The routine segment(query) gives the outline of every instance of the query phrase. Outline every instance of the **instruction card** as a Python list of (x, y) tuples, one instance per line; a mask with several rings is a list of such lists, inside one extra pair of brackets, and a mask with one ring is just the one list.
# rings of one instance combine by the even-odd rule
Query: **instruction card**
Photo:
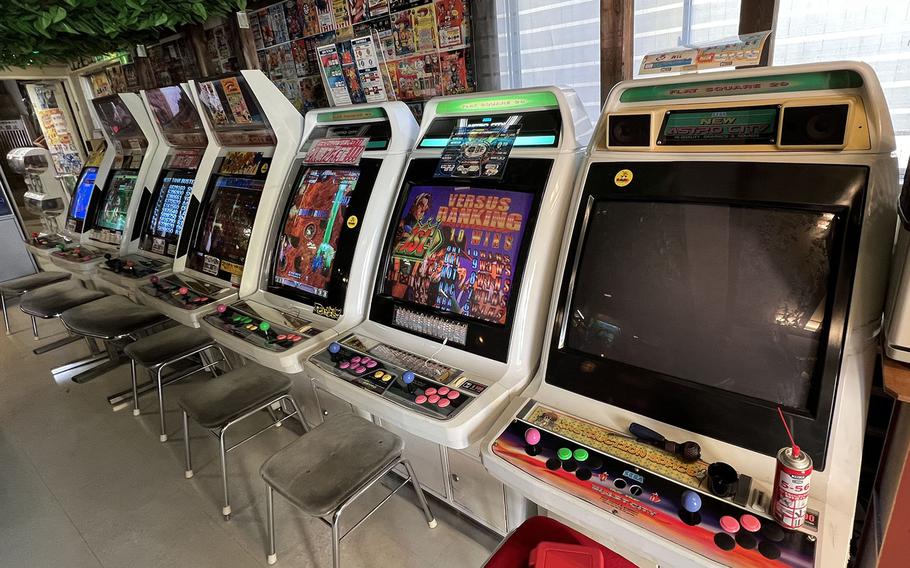
[(304, 164), (359, 165), (361, 156), (365, 149), (369, 138), (365, 137), (350, 137), (346, 138), (328, 138), (316, 140), (311, 146), (303, 160)]
[(501, 179), (504, 175), (506, 164), (520, 127), (519, 123), (521, 118), (518, 114), (496, 119), (487, 117), (478, 122), (470, 122), (466, 119), (461, 119), (450, 137), (441, 157), (434, 178), (466, 178)]

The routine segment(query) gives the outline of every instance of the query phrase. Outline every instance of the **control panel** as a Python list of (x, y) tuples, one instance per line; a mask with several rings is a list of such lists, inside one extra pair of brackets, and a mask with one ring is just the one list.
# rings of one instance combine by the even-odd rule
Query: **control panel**
[[(531, 402), (492, 443), (492, 451), (507, 462), (539, 479), (627, 521), (724, 565), (737, 566), (789, 566), (807, 568), (814, 566), (816, 535), (783, 528), (767, 515), (767, 511), (739, 505), (730, 500), (717, 497), (702, 489), (698, 473), (702, 463), (686, 464), (668, 452), (643, 444), (639, 452), (613, 442), (610, 437), (623, 435), (556, 410)], [(655, 468), (641, 465), (656, 451)], [(627, 451), (639, 458), (634, 461), (621, 459), (617, 456)], [(626, 446), (639, 443), (627, 438)]]
[(230, 305), (220, 304), (214, 313), (206, 315), (203, 319), (217, 329), (241, 338), (257, 347), (275, 352), (283, 352), (293, 347), (302, 340), (315, 336), (322, 331), (311, 322), (272, 310), (282, 316), (279, 322), (263, 318), (252, 303), (241, 301)]
[[(443, 420), (449, 419), (471, 402), (478, 391), (474, 383), (463, 381), (462, 370), (452, 368), (355, 334), (351, 334), (340, 341), (331, 343), (326, 349), (310, 357), (310, 361), (329, 372), (334, 376), (424, 415)], [(463, 389), (456, 386), (463, 382), (471, 384), (475, 390)]]
[(88, 263), (98, 261), (103, 257), (104, 253), (100, 250), (81, 245), (70, 248), (61, 243), (57, 245), (58, 250), (52, 253), (52, 256), (69, 262), (78, 263)]
[(55, 235), (43, 235), (36, 232), (33, 232), (27, 243), (38, 249), (45, 250), (55, 249), (60, 250), (60, 246), (66, 247), (66, 242), (62, 237)]
[(144, 278), (167, 269), (170, 267), (170, 263), (162, 261), (144, 257), (140, 255), (128, 255), (121, 257), (115, 257), (109, 254), (104, 254), (106, 261), (102, 264), (101, 268), (128, 278)]
[(231, 293), (232, 289), (217, 287), (202, 281), (173, 275), (162, 278), (153, 275), (149, 279), (149, 283), (140, 288), (143, 292), (169, 304), (187, 310), (194, 310), (210, 304)]

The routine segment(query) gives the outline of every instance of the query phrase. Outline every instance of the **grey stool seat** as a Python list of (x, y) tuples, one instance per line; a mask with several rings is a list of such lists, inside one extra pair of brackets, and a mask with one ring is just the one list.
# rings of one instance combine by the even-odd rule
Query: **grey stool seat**
[(399, 457), (404, 449), (404, 443), (400, 437), (359, 416), (351, 414), (341, 414), (325, 422), (278, 452), (266, 461), (260, 469), (261, 476), (272, 488), (307, 514), (320, 517), (327, 515), (352, 497), (360, 487), (374, 479), (376, 475)]
[(291, 388), (291, 380), (286, 376), (251, 362), (245, 366), (227, 373), (218, 379), (192, 386), (179, 400), (179, 404), (186, 414), (202, 426), (211, 429), (222, 427), (233, 419), (261, 406), (265, 403), (289, 392)]
[(74, 286), (67, 282), (61, 282), (26, 293), (20, 302), (20, 309), (28, 315), (45, 319), (59, 317), (63, 312), (75, 307), (103, 298), (106, 294), (96, 290), (89, 290), (80, 286)]
[(137, 304), (122, 296), (115, 295), (102, 298), (98, 300), (69, 309), (62, 313), (60, 317), (65, 327), (75, 333), (86, 336), (108, 340), (117, 339), (165, 322), (169, 319), (156, 310)]
[(140, 339), (125, 347), (124, 353), (133, 360), (148, 368), (154, 368), (162, 364), (199, 351), (203, 347), (215, 344), (214, 340), (206, 333), (199, 329), (180, 325)]
[(70, 279), (71, 275), (65, 272), (41, 272), (34, 274), (2, 282), (0, 282), (0, 291), (8, 295), (17, 295), (54, 283)]

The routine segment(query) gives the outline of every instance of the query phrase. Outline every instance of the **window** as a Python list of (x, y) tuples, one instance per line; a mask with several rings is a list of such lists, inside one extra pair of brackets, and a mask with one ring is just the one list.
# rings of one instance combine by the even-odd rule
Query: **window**
[(855, 60), (867, 62), (874, 68), (882, 85), (890, 110), (898, 147), (901, 177), (904, 172), (910, 152), (910, 3), (906, 0), (780, 0), (778, 20), (772, 60), (774, 65), (781, 65), (824, 61)]
[(737, 35), (739, 24), (740, 0), (634, 0), (634, 40), (633, 75), (638, 78), (642, 57), (651, 52), (670, 49), (686, 44), (707, 42)]
[(600, 0), (566, 0), (545, 2), (540, 0), (497, 0), (496, 8), (499, 57), (500, 86), (504, 89), (551, 85), (571, 87), (578, 93), (592, 122), (596, 122), (600, 113)]

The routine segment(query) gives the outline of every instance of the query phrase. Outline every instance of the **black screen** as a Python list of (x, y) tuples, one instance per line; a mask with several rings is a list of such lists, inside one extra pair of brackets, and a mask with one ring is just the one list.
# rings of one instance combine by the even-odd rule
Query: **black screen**
[(195, 170), (165, 170), (161, 176), (161, 181), (152, 199), (152, 204), (140, 243), (140, 249), (162, 255), (174, 256), (183, 227), (192, 192)]
[(575, 279), (565, 342), (568, 347), (602, 358), (798, 409), (808, 408), (811, 387), (820, 373), (828, 322), (832, 264), (837, 241), (838, 218), (832, 213), (782, 209), (737, 207), (691, 203), (605, 200), (594, 203)]

